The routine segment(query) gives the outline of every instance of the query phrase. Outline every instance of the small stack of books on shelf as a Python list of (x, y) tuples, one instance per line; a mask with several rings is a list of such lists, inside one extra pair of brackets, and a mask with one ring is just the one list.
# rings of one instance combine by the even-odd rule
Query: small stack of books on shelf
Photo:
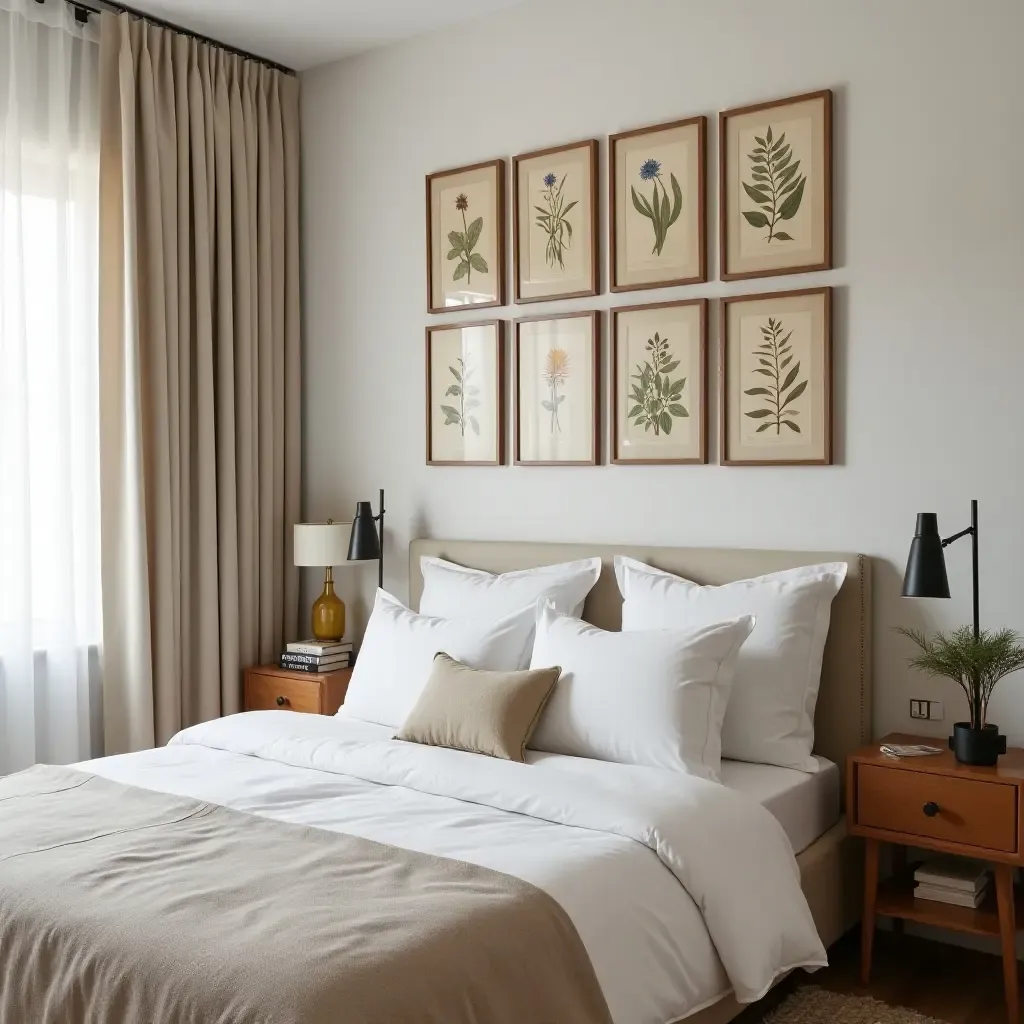
[(914, 893), (915, 898), (970, 908), (977, 908), (987, 895), (990, 873), (983, 864), (963, 858), (937, 858), (926, 862), (914, 871), (915, 886)]
[(318, 673), (330, 672), (349, 667), (352, 655), (352, 642), (343, 641), (321, 642), (316, 640), (288, 643), (285, 653), (280, 656), (279, 666), (284, 669)]

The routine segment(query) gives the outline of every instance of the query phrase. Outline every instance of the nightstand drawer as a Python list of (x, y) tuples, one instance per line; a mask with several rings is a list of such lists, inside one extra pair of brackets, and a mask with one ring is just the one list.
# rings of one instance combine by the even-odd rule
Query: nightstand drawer
[(915, 836), (962, 844), (966, 846), (1011, 853), (1017, 850), (1016, 786), (864, 764), (857, 765), (857, 825), (907, 834), (909, 840)]
[(321, 712), (321, 680), (316, 676), (308, 680), (258, 674), (253, 673), (248, 676), (246, 683), (246, 710), (289, 710), (316, 714)]

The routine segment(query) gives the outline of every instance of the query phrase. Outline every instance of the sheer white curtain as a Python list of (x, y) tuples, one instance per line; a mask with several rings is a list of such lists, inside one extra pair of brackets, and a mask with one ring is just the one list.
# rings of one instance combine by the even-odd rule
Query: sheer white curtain
[(101, 636), (99, 534), (97, 275), (99, 132), (98, 121), (98, 18), (83, 27), (63, 0), (0, 0), (0, 775), (40, 761), (67, 762), (100, 753), (99, 641)]

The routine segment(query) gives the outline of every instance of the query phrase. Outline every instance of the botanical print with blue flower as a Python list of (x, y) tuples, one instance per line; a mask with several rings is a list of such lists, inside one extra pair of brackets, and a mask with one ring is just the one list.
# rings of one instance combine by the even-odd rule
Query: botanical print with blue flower
[(681, 212), (683, 199), (682, 190), (674, 173), (666, 172), (671, 184), (671, 201), (662, 174), (662, 162), (652, 157), (647, 157), (641, 165), (638, 175), (641, 183), (651, 183), (652, 188), (649, 196), (644, 193), (643, 186), (638, 193), (636, 183), (630, 186), (632, 202), (637, 212), (651, 221), (654, 234), (654, 243), (651, 253), (660, 257), (669, 231), (678, 220)]
[(560, 178), (554, 171), (548, 171), (543, 178), (543, 187), (540, 193), (540, 205), (535, 205), (535, 224), (545, 236), (545, 263), (552, 268), (557, 264), (560, 269), (565, 270), (565, 256), (573, 241), (573, 226), (569, 214), (578, 204), (578, 200), (568, 201), (565, 188), (569, 173), (563, 173)]
[(592, 244), (586, 219), (590, 200), (587, 181), (588, 165), (586, 159), (566, 160), (563, 153), (550, 158), (527, 160), (521, 168), (519, 224), (526, 237), (525, 251), (520, 250), (520, 274), (527, 293), (532, 296), (567, 290), (582, 290), (588, 286), (588, 248)]
[(699, 188), (698, 134), (695, 127), (641, 135), (620, 140), (616, 146), (616, 248), (615, 252), (617, 283), (621, 285), (697, 277), (700, 271), (698, 226)]

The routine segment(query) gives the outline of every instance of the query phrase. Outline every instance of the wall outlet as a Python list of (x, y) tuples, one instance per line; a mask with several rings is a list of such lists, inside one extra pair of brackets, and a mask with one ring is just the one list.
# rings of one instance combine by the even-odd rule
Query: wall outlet
[(944, 715), (942, 702), (933, 700), (910, 699), (910, 718), (915, 719), (935, 720), (939, 721), (943, 720)]

